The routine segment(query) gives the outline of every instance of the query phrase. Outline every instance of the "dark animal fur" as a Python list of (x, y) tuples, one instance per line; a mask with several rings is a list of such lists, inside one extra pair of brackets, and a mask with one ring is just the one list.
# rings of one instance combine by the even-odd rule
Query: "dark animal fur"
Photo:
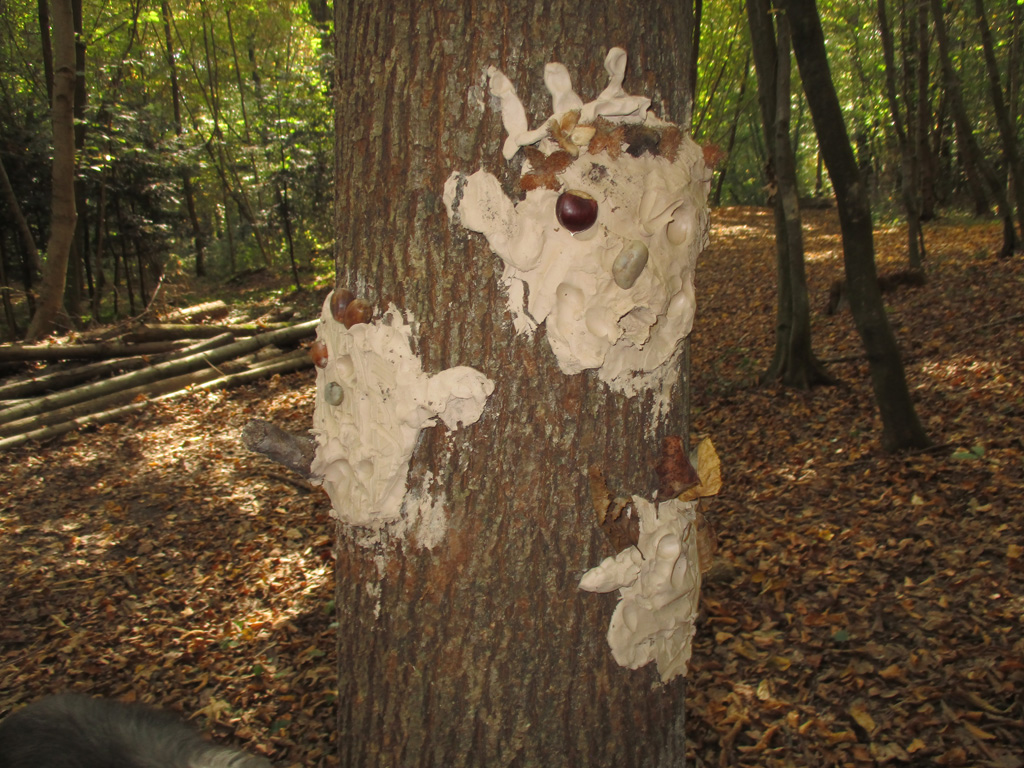
[(61, 694), (43, 698), (12, 714), (0, 723), (0, 768), (272, 768), (267, 760), (207, 742), (194, 730), (167, 713), (144, 706), (69, 694)]

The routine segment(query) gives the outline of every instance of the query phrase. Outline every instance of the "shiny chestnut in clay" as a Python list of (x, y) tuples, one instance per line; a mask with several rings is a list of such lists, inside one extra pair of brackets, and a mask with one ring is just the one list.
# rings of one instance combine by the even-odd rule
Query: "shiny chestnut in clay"
[(562, 193), (558, 198), (556, 204), (556, 216), (560, 224), (571, 232), (576, 233), (589, 229), (596, 222), (598, 211), (598, 202), (591, 196), (585, 192), (577, 190), (569, 190)]
[(322, 369), (327, 367), (328, 361), (328, 348), (325, 342), (318, 339), (310, 346), (310, 358), (317, 367)]
[(367, 301), (360, 298), (356, 298), (349, 302), (345, 310), (343, 321), (346, 328), (350, 328), (354, 325), (371, 322), (373, 312), (373, 306)]
[(330, 308), (333, 318), (338, 322), (344, 322), (345, 313), (348, 306), (355, 298), (355, 295), (350, 291), (346, 289), (338, 289), (333, 292), (330, 301)]

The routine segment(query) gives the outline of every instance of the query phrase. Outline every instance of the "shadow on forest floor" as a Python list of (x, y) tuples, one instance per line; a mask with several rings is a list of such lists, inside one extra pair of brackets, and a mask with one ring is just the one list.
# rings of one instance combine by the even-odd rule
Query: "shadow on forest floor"
[[(927, 284), (885, 294), (891, 320), (906, 355), (909, 384), (936, 449), (897, 457), (882, 455), (866, 365), (848, 310), (825, 316), (829, 284), (843, 272), (835, 211), (806, 213), (807, 258), (816, 350), (841, 385), (802, 392), (753, 385), (772, 353), (775, 269), (770, 210), (732, 207), (714, 211), (712, 245), (698, 265), (698, 321), (693, 336), (693, 427), (712, 437), (722, 459), (725, 487), (707, 510), (720, 538), (719, 559), (707, 579), (689, 682), (687, 710), (691, 765), (807, 766), (881, 764), (1020, 766), (1024, 747), (1024, 508), (1024, 361), (1024, 268), (1020, 258), (998, 261), (999, 231), (996, 224), (928, 224)], [(305, 372), (234, 390), (192, 395), (99, 429), (0, 454), (0, 714), (46, 691), (66, 689), (145, 700), (191, 714), (214, 734), (262, 750), (283, 766), (336, 766), (333, 739), (335, 680), (331, 530), (325, 499), (240, 447), (236, 432), (253, 415), (304, 429), (312, 409), (312, 372)], [(879, 272), (903, 270), (901, 230), (878, 231)]]

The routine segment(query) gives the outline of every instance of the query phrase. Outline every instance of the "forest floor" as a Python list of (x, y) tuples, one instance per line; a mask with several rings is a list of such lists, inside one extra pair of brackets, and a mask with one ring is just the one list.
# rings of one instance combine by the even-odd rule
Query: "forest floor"
[[(722, 459), (725, 487), (706, 509), (721, 542), (716, 565), (706, 578), (687, 696), (689, 763), (698, 766), (1024, 766), (1024, 259), (998, 260), (999, 226), (962, 220), (927, 224), (927, 284), (886, 293), (889, 314), (906, 358), (907, 380), (934, 449), (892, 456), (882, 453), (868, 370), (848, 309), (825, 316), (829, 284), (843, 273), (836, 212), (809, 211), (804, 218), (815, 349), (839, 384), (801, 392), (756, 383), (774, 348), (775, 269), (771, 211), (757, 207), (714, 210), (712, 244), (699, 263), (697, 324), (693, 336), (693, 427), (712, 437)], [(337, 766), (333, 743), (336, 682), (333, 619), (332, 525), (322, 493), (242, 448), (237, 433), (256, 415), (301, 432), (311, 420), (313, 373), (303, 372), (232, 390), (194, 394), (97, 429), (0, 453), (0, 714), (45, 692), (70, 689), (152, 702), (193, 715), (198, 726), (271, 756), (279, 766)], [(904, 269), (902, 229), (879, 228), (876, 241), (882, 274)]]

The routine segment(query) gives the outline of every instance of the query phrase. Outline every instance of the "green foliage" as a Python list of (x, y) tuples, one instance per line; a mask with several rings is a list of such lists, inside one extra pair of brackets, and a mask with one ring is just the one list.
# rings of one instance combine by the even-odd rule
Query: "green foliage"
[[(765, 156), (753, 66), (748, 58), (749, 40), (744, 0), (730, 0), (726, 3), (704, 3), (693, 127), (695, 139), (726, 150), (732, 130), (736, 131), (730, 154), (717, 170), (725, 175), (721, 203), (763, 204), (767, 197), (764, 172)], [(877, 208), (884, 210), (898, 208), (900, 199), (901, 163), (885, 86), (885, 68), (879, 29), (877, 0), (844, 0), (835, 3), (818, 2), (834, 81), (847, 119), (847, 125)], [(951, 40), (956, 41), (955, 60), (976, 135), (988, 157), (1000, 165), (1001, 149), (972, 1), (945, 3)], [(944, 85), (932, 41), (928, 59), (929, 141), (935, 150), (942, 177), (937, 192), (942, 203), (957, 205), (963, 180), (950, 113), (944, 98)], [(818, 189), (818, 149), (795, 64), (793, 68), (793, 141), (797, 154), (800, 190), (803, 195), (829, 194), (827, 175), (822, 189)], [(1019, 92), (1021, 78), (1020, 39), (1021, 11), (1010, 4), (986, 2), (986, 10), (1003, 72), (1003, 91), (1010, 89), (1008, 74), (1012, 51), (1017, 50), (1015, 77)], [(887, 0), (889, 23), (895, 34), (900, 78), (907, 70), (905, 57), (911, 53), (917, 4), (899, 0)], [(1018, 125), (1024, 125), (1021, 115), (1022, 101), (1018, 92), (1014, 107)]]
[[(331, 237), (330, 200), (333, 143), (328, 60), (330, 32), (311, 20), (306, 4), (281, 0), (259, 3), (230, 0), (167, 0), (168, 30), (160, 0), (113, 3), (83, 0), (81, 40), (85, 50), (84, 85), (87, 94), (78, 153), (79, 213), (87, 261), (83, 291), (95, 292), (100, 269), (107, 285), (133, 279), (144, 295), (171, 261), (194, 265), (196, 236), (186, 202), (185, 183), (190, 183), (208, 273), (224, 275), (268, 262), (273, 269), (287, 270), (291, 252), (304, 271)], [(37, 4), (28, 0), (3, 0), (0, 11), (0, 154), (38, 244), (44, 244), (49, 221), (49, 108)], [(8, 253), (19, 254), (20, 245), (13, 224), (2, 214), (0, 232)], [(168, 32), (180, 96), (178, 120), (172, 95)], [(19, 257), (6, 265), (12, 283), (27, 278)], [(137, 270), (151, 272), (147, 287)]]

